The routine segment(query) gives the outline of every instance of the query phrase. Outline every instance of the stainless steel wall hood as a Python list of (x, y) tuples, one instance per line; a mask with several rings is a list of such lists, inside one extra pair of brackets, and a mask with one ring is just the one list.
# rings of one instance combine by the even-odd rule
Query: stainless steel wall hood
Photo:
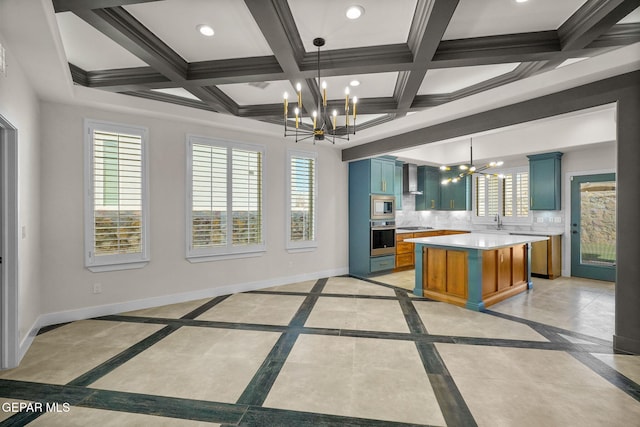
[(422, 194), (422, 192), (418, 191), (417, 172), (417, 165), (405, 163), (403, 166), (403, 194)]

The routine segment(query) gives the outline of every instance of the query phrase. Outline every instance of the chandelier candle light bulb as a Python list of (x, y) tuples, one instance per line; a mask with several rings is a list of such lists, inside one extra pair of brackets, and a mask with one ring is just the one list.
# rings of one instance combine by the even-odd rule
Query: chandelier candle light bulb
[(327, 93), (326, 91), (327, 85), (326, 81), (324, 81), (322, 82), (323, 98), (323, 106), (326, 107), (327, 105)]
[(288, 114), (288, 92), (284, 92), (284, 109), (285, 121)]

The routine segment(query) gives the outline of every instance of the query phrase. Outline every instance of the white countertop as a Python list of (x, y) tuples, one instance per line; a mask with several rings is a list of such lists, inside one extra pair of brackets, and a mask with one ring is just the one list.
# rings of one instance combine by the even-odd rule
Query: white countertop
[(509, 235), (519, 235), (542, 236), (555, 236), (564, 234), (564, 231), (552, 230), (541, 231), (535, 230), (506, 230), (504, 229), (500, 230), (472, 229), (456, 227), (436, 227), (427, 229), (427, 228), (416, 230), (411, 230), (405, 229), (401, 226), (396, 228), (396, 233), (400, 234), (411, 233), (416, 233), (428, 231), (450, 230), (457, 231), (462, 231), (474, 233)]
[(457, 247), (469, 249), (474, 249), (487, 250), (518, 245), (526, 243), (548, 240), (547, 236), (516, 235), (492, 233), (487, 233), (473, 232), (475, 233), (460, 234), (419, 238), (406, 239), (405, 242), (409, 242), (436, 246)]
[(402, 234), (407, 233), (414, 233), (427, 232), (445, 230), (458, 231), (471, 232), (471, 229), (455, 227), (439, 227), (423, 228), (416, 230), (410, 229), (406, 229), (399, 225), (396, 229), (396, 233)]

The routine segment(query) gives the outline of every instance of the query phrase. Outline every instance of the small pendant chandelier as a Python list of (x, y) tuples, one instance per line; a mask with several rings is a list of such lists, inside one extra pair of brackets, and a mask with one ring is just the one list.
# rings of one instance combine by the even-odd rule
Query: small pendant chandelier
[[(473, 164), (473, 155), (472, 138), (470, 138), (470, 160), (469, 164), (463, 164), (459, 166), (460, 173), (456, 176), (446, 178), (441, 181), (442, 186), (451, 183), (457, 183), (466, 176), (476, 173), (480, 173), (486, 175), (495, 176), (499, 178), (504, 178), (504, 174), (496, 174), (488, 172), (484, 172), (488, 169), (498, 167), (503, 165), (504, 161), (493, 161), (477, 167)], [(443, 165), (439, 167), (441, 171), (447, 171), (451, 170), (451, 167)]]
[[(296, 142), (313, 138), (313, 142), (325, 140), (325, 137), (330, 140), (334, 145), (336, 139), (349, 140), (349, 135), (355, 135), (356, 131), (356, 122), (357, 114), (356, 110), (357, 100), (356, 96), (350, 99), (350, 92), (348, 87), (345, 88), (345, 105), (344, 109), (345, 121), (344, 126), (337, 126), (337, 118), (338, 112), (334, 108), (330, 120), (327, 114), (327, 85), (325, 80), (317, 90), (321, 95), (321, 99), (319, 99), (315, 109), (311, 115), (313, 119), (313, 127), (309, 129), (309, 126), (302, 123), (303, 108), (302, 97), (302, 87), (300, 83), (296, 83), (297, 99), (297, 105), (294, 109), (295, 121), (295, 128), (291, 129), (288, 125), (289, 110), (288, 105), (288, 99), (289, 95), (286, 91), (283, 96), (284, 100), (284, 137), (295, 137)], [(317, 55), (317, 65), (318, 75), (316, 84), (320, 86), (320, 48), (325, 45), (325, 39), (321, 38), (315, 38), (312, 43), (318, 48)], [(352, 114), (353, 125), (350, 125), (349, 121), (351, 112)]]

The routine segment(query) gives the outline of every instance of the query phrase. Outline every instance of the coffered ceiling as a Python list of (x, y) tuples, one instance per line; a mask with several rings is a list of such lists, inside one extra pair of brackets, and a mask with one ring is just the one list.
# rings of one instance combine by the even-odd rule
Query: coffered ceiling
[[(569, 61), (587, 58), (640, 41), (640, 16), (638, 0), (532, 0), (522, 3), (510, 0), (356, 0), (365, 12), (358, 20), (348, 20), (344, 14), (352, 2), (334, 0), (53, 0), (57, 21), (74, 84), (273, 123), (282, 123), (282, 93), (295, 93), (294, 84), (301, 82), (305, 110), (311, 109), (321, 95), (314, 80), (317, 74), (317, 52), (311, 41), (317, 36), (327, 39), (320, 56), (321, 75), (328, 81), (329, 109), (344, 107), (343, 88), (356, 79), (361, 83), (350, 92), (358, 97), (358, 127), (367, 128), (506, 84), (553, 70)], [(216, 33), (211, 37), (202, 36), (195, 28), (201, 24), (210, 25)]]

